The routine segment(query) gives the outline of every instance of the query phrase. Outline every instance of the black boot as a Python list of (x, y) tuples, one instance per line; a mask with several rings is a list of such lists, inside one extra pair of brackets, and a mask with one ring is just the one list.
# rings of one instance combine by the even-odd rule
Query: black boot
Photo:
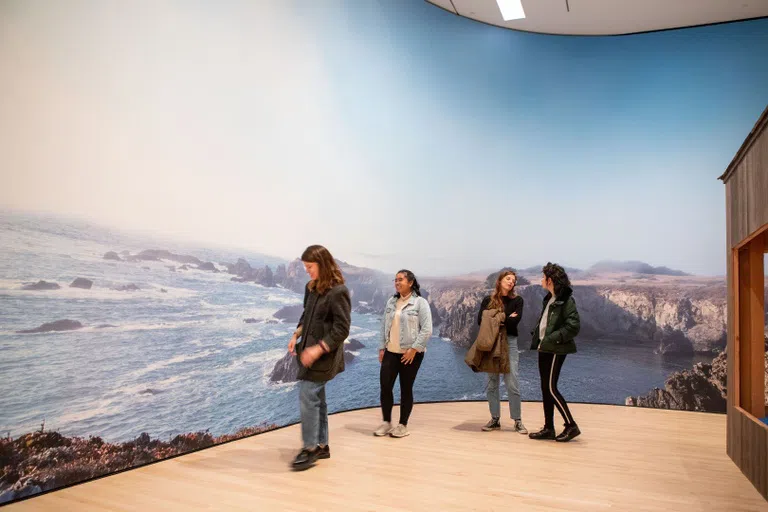
[(530, 439), (541, 440), (555, 440), (556, 436), (554, 428), (545, 426), (538, 432), (530, 433), (529, 436)]
[(325, 445), (324, 447), (318, 447), (316, 451), (317, 455), (317, 459), (329, 459), (330, 457), (330, 452), (329, 445)]
[(317, 448), (313, 451), (303, 448), (299, 453), (294, 460), (292, 464), (292, 469), (296, 471), (300, 471), (308, 469), (314, 465), (317, 459), (319, 450)]
[(581, 433), (578, 427), (575, 423), (566, 426), (563, 432), (555, 438), (556, 441), (561, 442), (567, 442), (578, 436)]

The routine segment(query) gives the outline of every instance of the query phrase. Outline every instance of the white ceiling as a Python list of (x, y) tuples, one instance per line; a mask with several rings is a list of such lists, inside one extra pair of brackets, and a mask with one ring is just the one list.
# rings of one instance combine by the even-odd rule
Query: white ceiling
[(518, 20), (503, 21), (496, 0), (425, 0), (430, 3), (461, 16), (505, 28), (551, 34), (586, 35), (618, 35), (694, 26), (768, 16), (768, 0), (521, 0), (527, 18)]

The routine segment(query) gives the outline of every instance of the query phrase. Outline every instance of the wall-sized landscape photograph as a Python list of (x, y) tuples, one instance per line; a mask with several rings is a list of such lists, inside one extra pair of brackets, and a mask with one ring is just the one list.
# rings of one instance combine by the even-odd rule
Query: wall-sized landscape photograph
[(335, 1), (311, 6), (294, 1), (153, 4), (147, 11), (132, 2), (102, 5), (80, 0), (66, 3), (4, 2), (0, 13), (0, 293), (0, 504), (298, 422), (297, 364), (286, 348), (300, 316), (306, 275), (298, 257), (309, 244), (325, 244), (340, 264), (352, 297), (352, 329), (343, 349), (347, 368), (328, 385), (329, 412), (379, 406), (379, 344), (383, 311), (398, 269), (413, 270), (432, 309), (434, 329), (415, 387), (415, 401), (485, 400), (486, 379), (463, 363), (476, 334), (478, 309), (500, 269), (514, 268), (524, 305), (519, 338), (522, 400), (541, 401), (536, 354), (529, 350), (530, 334), (542, 308), (541, 267), (551, 261), (567, 268), (582, 321), (577, 353), (567, 358), (559, 387), (570, 401), (723, 414), (726, 402), (725, 190), (718, 180), (766, 105), (768, 19), (624, 37), (558, 37), (508, 31), (458, 18), (423, 1)]

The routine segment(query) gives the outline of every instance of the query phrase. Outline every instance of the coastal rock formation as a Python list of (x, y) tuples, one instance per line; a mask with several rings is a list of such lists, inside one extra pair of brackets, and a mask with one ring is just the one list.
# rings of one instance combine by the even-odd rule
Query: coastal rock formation
[[(281, 383), (296, 382), (299, 367), (296, 357), (287, 352), (275, 365), (271, 373), (269, 378), (271, 382)], [(356, 356), (350, 350), (358, 350), (365, 347), (362, 343), (355, 339), (350, 339), (345, 342), (344, 351), (344, 360), (346, 364), (353, 362)]]
[(114, 290), (119, 291), (138, 291), (139, 287), (136, 285), (132, 283), (131, 283), (127, 285), (122, 285), (116, 288), (114, 288)]
[(126, 260), (131, 261), (160, 261), (164, 260), (173, 261), (183, 264), (194, 265), (198, 266), (203, 265), (202, 261), (196, 257), (187, 255), (176, 254), (166, 250), (161, 250), (151, 249), (149, 250), (145, 250), (135, 255), (126, 256)]
[(356, 351), (366, 347), (364, 344), (358, 340), (354, 338), (351, 338), (345, 341), (345, 350), (346, 350)]
[(123, 261), (117, 253), (113, 251), (108, 251), (110, 252), (105, 253), (103, 257), (103, 259), (107, 260), (118, 261)]
[[(655, 388), (643, 396), (631, 396), (626, 398), (625, 405), (633, 406), (694, 411), (717, 412), (725, 412), (727, 400), (727, 354), (724, 349), (713, 359), (712, 363), (698, 363), (690, 370), (685, 370), (671, 374), (667, 379), (663, 389)], [(765, 404), (768, 405), (768, 336), (765, 336), (765, 381), (766, 385), (765, 398)]]
[[(659, 353), (715, 352), (725, 346), (726, 295), (724, 282), (722, 286), (678, 287), (667, 285), (576, 285), (574, 291), (582, 324), (581, 337), (587, 339), (612, 338), (651, 343)], [(491, 291), (481, 284), (438, 282), (428, 284), (432, 300), (442, 320), (440, 335), (450, 339), (459, 346), (468, 347), (475, 338), (477, 313), (482, 298)], [(521, 343), (530, 343), (530, 332), (538, 320), (545, 292), (539, 285), (520, 286), (518, 293), (526, 300), (519, 337)]]
[(633, 406), (707, 412), (726, 412), (726, 354), (724, 350), (710, 363), (697, 363), (692, 369), (674, 373), (667, 378), (663, 389), (655, 388), (644, 396), (628, 397), (625, 402), (626, 405)]
[(83, 326), (80, 322), (67, 319), (63, 319), (52, 322), (43, 324), (38, 327), (32, 329), (17, 331), (18, 334), (30, 334), (52, 332), (76, 330), (82, 328)]
[(78, 277), (69, 285), (71, 288), (90, 289), (92, 288), (93, 283), (94, 282), (88, 279)]
[[(603, 261), (586, 270), (568, 269), (573, 279), (587, 279), (573, 286), (582, 322), (581, 339), (609, 338), (647, 344), (659, 353), (715, 353), (725, 346), (725, 314), (726, 302), (725, 283), (712, 281), (702, 284), (680, 284), (670, 279), (686, 278), (686, 273), (664, 267), (654, 267), (641, 262), (619, 262)], [(476, 333), (476, 314), (483, 296), (489, 293), (498, 271), (473, 280), (464, 278), (422, 279), (422, 294), (430, 303), (434, 327), (438, 327), (441, 336), (460, 346), (469, 347)], [(381, 315), (388, 299), (393, 293), (392, 275), (338, 261), (350, 292), (353, 311), (363, 314)], [(272, 269), (268, 266), (255, 268), (243, 257), (233, 263), (221, 263), (236, 282), (250, 282), (269, 287), (281, 287), (303, 295), (307, 277), (301, 261), (297, 259)], [(526, 301), (519, 336), (521, 344), (530, 343), (530, 331), (538, 319), (544, 291), (538, 284), (529, 284), (540, 271), (540, 266), (518, 271), (518, 291)], [(147, 250), (133, 256), (123, 253), (127, 260), (169, 260), (208, 271), (216, 271), (216, 266), (192, 256), (181, 255), (163, 250)], [(275, 316), (289, 322), (298, 321), (301, 312), (286, 308)], [(623, 277), (589, 281), (601, 272), (624, 272)]]
[(483, 286), (453, 283), (441, 283), (429, 287), (432, 306), (436, 309), (436, 314), (440, 319), (440, 336), (448, 339), (455, 344), (462, 347), (469, 347), (474, 340), (478, 331), (477, 320), (477, 313), (482, 299), (487, 293)]
[(282, 320), (287, 323), (292, 324), (297, 324), (303, 312), (303, 304), (296, 305), (291, 305), (285, 306), (276, 312), (273, 316), (278, 319)]
[(296, 357), (287, 352), (286, 352), (284, 356), (276, 363), (271, 373), (269, 378), (271, 382), (285, 382), (283, 383), (294, 382), (297, 380), (298, 368), (298, 364), (296, 360)]
[(188, 452), (271, 430), (277, 427), (272, 423), (242, 429), (233, 434), (215, 437), (207, 432), (196, 432), (177, 435), (167, 442), (152, 438), (144, 432), (133, 441), (111, 444), (98, 437), (83, 438), (63, 436), (57, 432), (38, 431), (22, 435), (15, 439), (8, 437), (0, 438), (0, 504), (30, 496), (45, 491), (69, 485)]
[(253, 282), (260, 285), (270, 287), (276, 286), (273, 272), (269, 266), (265, 266), (260, 268), (255, 269), (243, 258), (239, 258), (235, 264), (226, 263), (227, 272), (236, 276), (232, 278), (233, 281), (242, 282)]
[(59, 284), (45, 281), (41, 280), (36, 283), (22, 286), (22, 290), (31, 291), (57, 290), (61, 288)]

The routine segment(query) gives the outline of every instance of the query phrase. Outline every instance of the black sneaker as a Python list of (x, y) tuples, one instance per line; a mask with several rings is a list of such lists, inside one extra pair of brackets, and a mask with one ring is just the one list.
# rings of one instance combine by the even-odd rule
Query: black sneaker
[(544, 426), (539, 432), (530, 433), (529, 436), (530, 439), (541, 440), (555, 440), (556, 436), (554, 428)]
[(580, 430), (574, 422), (573, 424), (566, 426), (563, 432), (554, 439), (558, 442), (567, 442), (571, 440), (581, 434)]
[(318, 454), (319, 450), (317, 449), (311, 451), (305, 448), (301, 450), (292, 463), (292, 469), (296, 471), (300, 471), (308, 469), (314, 465), (317, 459)]
[(498, 418), (492, 418), (486, 425), (481, 428), (481, 430), (486, 432), (496, 430), (500, 430), (501, 427), (500, 422)]
[(317, 457), (317, 459), (329, 459), (330, 457), (330, 452), (329, 445), (325, 445), (324, 447), (318, 447), (316, 451)]

